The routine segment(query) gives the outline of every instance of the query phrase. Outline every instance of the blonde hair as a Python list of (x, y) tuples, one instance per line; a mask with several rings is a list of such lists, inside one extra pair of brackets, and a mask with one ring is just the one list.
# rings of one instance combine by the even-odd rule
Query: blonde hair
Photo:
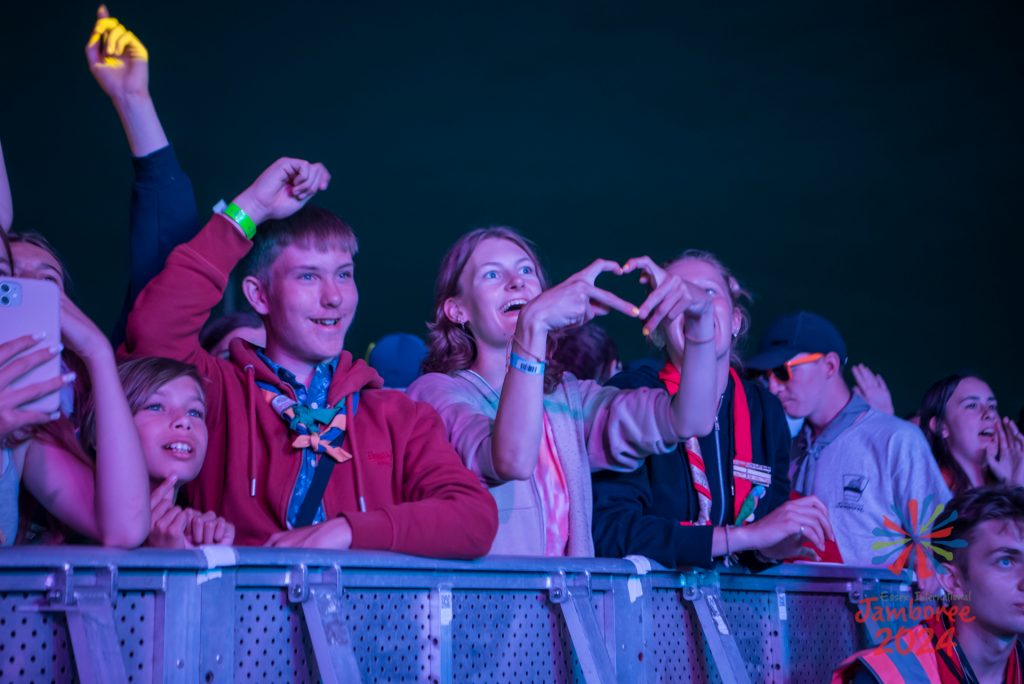
[(749, 331), (751, 320), (748, 306), (753, 300), (753, 296), (718, 258), (714, 253), (705, 250), (689, 249), (683, 252), (665, 266), (667, 267), (684, 260), (696, 260), (709, 264), (717, 270), (725, 283), (729, 293), (732, 306), (740, 314), (740, 325), (732, 343), (732, 364), (738, 367), (742, 364), (736, 350)]

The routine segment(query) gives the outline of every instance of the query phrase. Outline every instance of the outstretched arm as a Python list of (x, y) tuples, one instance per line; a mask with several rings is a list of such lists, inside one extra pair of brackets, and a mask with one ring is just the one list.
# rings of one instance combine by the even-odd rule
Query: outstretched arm
[(130, 216), (130, 278), (121, 315), (111, 336), (115, 346), (123, 340), (127, 316), (138, 294), (163, 267), (170, 252), (177, 246), (193, 238), (199, 227), (198, 214), (190, 179), (181, 168), (164, 132), (149, 91), (149, 53), (139, 39), (117, 20), (109, 17), (105, 5), (97, 11), (97, 20), (85, 50), (90, 71), (117, 111), (131, 149), (135, 174), (132, 189)]

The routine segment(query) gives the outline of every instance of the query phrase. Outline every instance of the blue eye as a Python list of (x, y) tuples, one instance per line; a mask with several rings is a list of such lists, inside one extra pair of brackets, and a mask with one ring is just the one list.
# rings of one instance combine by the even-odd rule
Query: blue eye
[(485, 273), (484, 272), (483, 277), (485, 279), (496, 279), (497, 277), (497, 272), (495, 271), (489, 271)]
[(344, 271), (339, 274), (339, 278), (343, 280), (348, 280), (353, 278), (353, 273), (349, 271)]
[(534, 268), (531, 266), (525, 266), (521, 268), (521, 273), (525, 275), (529, 275), (533, 273), (534, 273)]
[(203, 411), (196, 409), (190, 409), (188, 412), (189, 415), (200, 419), (204, 418), (204, 414)]
[(316, 276), (313, 273), (309, 272), (305, 272), (300, 275), (301, 280), (310, 281), (314, 280)]
[(162, 404), (157, 403), (153, 403), (146, 406), (143, 410), (150, 411), (159, 411), (163, 410)]

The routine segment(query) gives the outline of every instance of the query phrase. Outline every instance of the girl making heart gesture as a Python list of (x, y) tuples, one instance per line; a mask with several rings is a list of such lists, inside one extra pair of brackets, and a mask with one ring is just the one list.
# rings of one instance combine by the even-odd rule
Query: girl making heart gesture
[[(484, 228), (463, 235), (444, 257), (435, 290), (435, 320), (431, 323), (430, 352), (423, 366), (426, 373), (409, 387), (410, 396), (434, 405), (443, 419), (449, 438), (467, 466), (489, 486), (498, 504), (500, 527), (491, 554), (593, 556), (590, 471), (606, 469), (625, 471), (637, 468), (649, 454), (670, 452), (683, 439), (712, 431), (715, 409), (714, 321), (708, 293), (676, 277), (664, 279), (639, 308), (594, 284), (601, 273), (624, 274), (623, 268), (611, 261), (599, 260), (554, 287), (548, 288), (531, 243), (510, 228)], [(687, 389), (673, 397), (663, 390), (621, 391), (574, 378), (549, 361), (559, 331), (613, 311), (643, 320), (645, 333), (663, 337)]]

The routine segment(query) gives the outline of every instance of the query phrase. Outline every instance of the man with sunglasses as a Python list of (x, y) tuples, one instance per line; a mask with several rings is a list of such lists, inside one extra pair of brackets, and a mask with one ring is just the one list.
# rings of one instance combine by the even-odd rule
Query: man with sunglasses
[(790, 472), (794, 493), (817, 496), (828, 508), (839, 551), (826, 553), (825, 558), (868, 567), (879, 553), (871, 548), (877, 538), (872, 531), (882, 526), (884, 517), (893, 518), (893, 507), (906, 512), (909, 500), (916, 499), (922, 507), (929, 496), (931, 508), (950, 499), (950, 494), (921, 431), (909, 423), (876, 410), (851, 391), (842, 373), (847, 360), (846, 345), (836, 328), (823, 317), (807, 312), (798, 312), (777, 318), (769, 327), (755, 355), (746, 364), (748, 368), (765, 376), (770, 392), (780, 400), (788, 417), (804, 419), (804, 426), (792, 444)]

